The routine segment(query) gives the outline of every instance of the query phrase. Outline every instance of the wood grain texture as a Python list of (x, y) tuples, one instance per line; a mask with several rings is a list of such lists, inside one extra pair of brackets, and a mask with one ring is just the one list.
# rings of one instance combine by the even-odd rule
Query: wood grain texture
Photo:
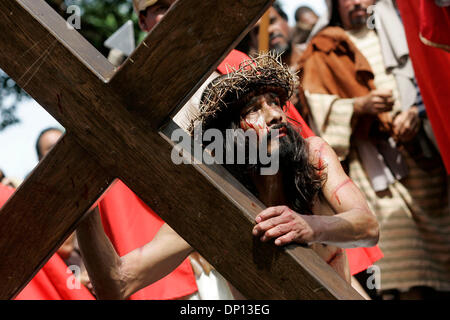
[[(8, 0), (0, 2), (0, 38), (0, 66), (65, 127), (69, 138), (65, 138), (72, 147), (67, 151), (60, 142), (56, 150), (64, 155), (47, 157), (30, 178), (3, 210), (7, 224), (19, 226), (18, 220), (9, 220), (13, 213), (23, 211), (29, 207), (39, 213), (39, 217), (53, 221), (50, 210), (59, 210), (60, 217), (69, 215), (70, 227), (53, 222), (56, 229), (44, 228), (35, 239), (46, 242), (45, 249), (33, 251), (33, 259), (28, 259), (29, 251), (18, 251), (0, 271), (0, 278), (9, 277), (6, 284), (0, 283), (0, 297), (11, 297), (24, 285), (69, 233), (75, 222), (84, 212), (88, 203), (92, 203), (113, 177), (118, 176), (152, 208), (249, 298), (273, 299), (352, 299), (360, 296), (311, 250), (306, 248), (281, 249), (254, 241), (251, 232), (255, 215), (262, 210), (261, 204), (253, 197), (221, 167), (207, 166), (174, 165), (170, 156), (173, 144), (154, 129), (167, 117), (168, 113), (193, 92), (192, 88), (217, 65), (217, 60), (228, 52), (242, 30), (263, 13), (270, 1), (215, 1), (216, 9), (207, 13), (207, 20), (193, 21), (195, 28), (185, 34), (172, 27), (178, 18), (203, 16), (186, 13), (185, 3), (191, 5), (204, 14), (210, 6), (209, 1), (181, 0), (154, 30), (160, 43), (151, 50), (140, 47), (130, 60), (109, 84), (112, 69), (86, 41), (65, 28), (65, 22), (42, 1), (26, 0)], [(59, 166), (67, 160), (73, 172), (68, 176), (89, 179), (93, 190), (78, 211), (74, 209), (73, 199), (67, 199), (69, 189), (67, 172)], [(52, 188), (62, 192), (54, 204), (47, 204), (44, 197), (37, 197), (31, 204), (27, 201), (35, 186), (33, 180), (40, 182), (48, 173)], [(5, 240), (0, 248), (0, 254), (14, 251), (20, 235), (27, 237), (27, 224), (14, 232), (14, 240)], [(189, 43), (177, 37), (187, 38), (202, 50), (200, 54), (191, 48), (185, 56), (182, 52)], [(15, 263), (20, 266), (22, 274), (17, 277), (8, 270)], [(77, 184), (78, 198), (84, 193), (82, 186)], [(217, 20), (231, 28), (225, 28), (213, 23)], [(176, 37), (160, 38), (173, 33)], [(231, 26), (237, 22), (241, 30)]]
[(0, 67), (42, 106), (62, 125), (69, 131), (72, 122), (77, 118), (77, 109), (83, 108), (89, 109), (95, 118), (95, 104), (101, 104), (102, 96), (107, 93), (105, 82), (114, 70), (111, 64), (75, 30), (69, 30), (64, 19), (43, 1), (27, 0), (9, 0), (0, 2), (0, 58)]
[(32, 173), (2, 208), (0, 212), (0, 250), (1, 254), (0, 265), (1, 284), (0, 299), (8, 299), (15, 296), (44, 264), (63, 242), (74, 230), (77, 223), (89, 208), (106, 189), (112, 180), (84, 151), (70, 136), (64, 136)]

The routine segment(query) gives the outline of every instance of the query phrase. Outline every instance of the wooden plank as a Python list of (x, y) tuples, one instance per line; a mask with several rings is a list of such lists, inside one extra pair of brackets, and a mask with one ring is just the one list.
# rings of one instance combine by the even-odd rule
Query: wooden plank
[[(18, 4), (22, 6), (34, 19), (46, 28), (55, 39), (59, 39), (60, 43), (68, 48), (74, 56), (86, 66), (91, 72), (95, 74), (101, 79), (106, 82), (114, 75), (116, 68), (92, 45), (77, 31), (72, 28), (67, 28), (67, 22), (44, 1), (28, 0), (16, 0)], [(24, 21), (17, 21), (23, 29), (25, 23), (29, 23), (30, 19), (24, 17)], [(16, 18), (12, 10), (8, 13), (11, 17)], [(72, 58), (71, 54), (69, 57)]]
[(0, 4), (0, 63), (0, 67), (24, 89), (62, 125), (69, 130), (78, 108), (85, 108), (94, 113), (96, 103), (101, 105), (101, 96), (106, 94), (104, 81), (114, 70), (104, 57), (74, 30), (69, 30), (64, 19), (43, 1), (28, 0), (0, 1)]
[[(156, 27), (152, 30), (144, 41), (126, 62), (113, 78), (111, 84), (132, 112), (144, 119), (156, 130), (167, 119), (167, 115), (172, 111), (185, 104), (223, 59), (237, 44), (273, 2), (273, 0), (241, 0), (237, 1), (223, 0), (212, 1), (196, 0), (183, 0), (175, 3)], [(181, 26), (176, 29), (172, 26)]]
[(74, 230), (76, 225), (86, 211), (106, 189), (112, 181), (111, 177), (91, 159), (72, 137), (65, 135), (20, 187), (2, 208), (0, 212), (0, 250), (2, 258), (0, 260), (0, 299), (9, 299), (15, 296), (37, 272), (63, 242)]
[(268, 52), (269, 50), (269, 30), (268, 32), (270, 21), (270, 16), (269, 11), (266, 11), (262, 17), (260, 21), (258, 36), (258, 48), (259, 52)]

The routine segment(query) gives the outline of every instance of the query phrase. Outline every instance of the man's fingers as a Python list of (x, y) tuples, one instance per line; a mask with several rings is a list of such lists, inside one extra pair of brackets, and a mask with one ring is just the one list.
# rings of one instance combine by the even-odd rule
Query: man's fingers
[(271, 207), (267, 208), (258, 214), (255, 220), (258, 224), (260, 222), (276, 216), (280, 215), (287, 210), (287, 207), (281, 206), (274, 206), (276, 207)]
[(389, 105), (384, 102), (376, 102), (375, 104), (374, 102), (371, 112), (373, 114), (378, 114), (384, 112), (386, 112), (392, 110), (392, 105)]
[(378, 96), (384, 98), (388, 98), (392, 97), (393, 93), (391, 89), (375, 89), (377, 90), (373, 90), (372, 93), (374, 96)]
[(261, 241), (267, 241), (274, 238), (281, 236), (292, 231), (292, 226), (289, 224), (280, 224), (276, 226), (267, 230), (261, 238)]
[(410, 119), (408, 119), (408, 114), (405, 112), (400, 112), (395, 118), (393, 124), (397, 131), (398, 132), (402, 131), (405, 126), (406, 125), (410, 123)]
[(398, 134), (401, 135), (405, 133), (405, 131), (409, 129), (409, 122), (405, 120), (403, 121), (397, 121), (396, 125), (397, 131)]
[(288, 217), (280, 215), (281, 216), (276, 216), (258, 223), (253, 229), (253, 235), (257, 236), (263, 234), (267, 231), (279, 225), (287, 222), (291, 220)]
[(402, 112), (395, 118), (394, 122), (394, 126), (398, 135), (404, 135), (406, 139), (407, 138), (415, 134), (418, 130), (420, 126), (419, 125), (419, 120), (417, 116), (410, 112)]
[(378, 105), (385, 104), (385, 100), (386, 101), (383, 97), (377, 96), (372, 97), (372, 100), (371, 100), (374, 105)]
[(295, 242), (297, 237), (297, 233), (293, 231), (292, 231), (276, 239), (274, 243), (276, 244), (274, 245), (281, 246), (286, 245), (290, 243)]
[(384, 112), (391, 111), (393, 106), (393, 104), (382, 103), (384, 104), (380, 105), (379, 109), (377, 110), (380, 112)]

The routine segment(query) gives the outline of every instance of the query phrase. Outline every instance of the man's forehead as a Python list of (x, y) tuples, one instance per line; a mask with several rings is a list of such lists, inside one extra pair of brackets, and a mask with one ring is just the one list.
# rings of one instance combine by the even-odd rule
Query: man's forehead
[(246, 106), (257, 103), (261, 103), (266, 99), (273, 99), (279, 96), (278, 95), (278, 94), (274, 92), (269, 91), (267, 92), (253, 96), (246, 104)]

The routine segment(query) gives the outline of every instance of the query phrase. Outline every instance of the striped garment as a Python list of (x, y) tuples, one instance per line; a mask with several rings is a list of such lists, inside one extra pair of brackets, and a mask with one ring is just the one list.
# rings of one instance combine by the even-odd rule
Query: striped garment
[[(320, 134), (334, 149), (342, 161), (346, 158), (349, 165), (349, 175), (365, 194), (370, 207), (377, 216), (380, 226), (380, 238), (379, 245), (385, 256), (375, 264), (381, 268), (381, 290), (396, 289), (404, 292), (415, 286), (426, 286), (443, 291), (450, 291), (450, 211), (448, 203), (447, 181), (445, 171), (439, 156), (426, 160), (420, 152), (401, 150), (410, 169), (407, 177), (389, 186), (389, 191), (382, 195), (374, 191), (363, 168), (356, 149), (351, 143), (352, 133), (350, 123), (353, 113), (353, 99), (339, 99), (337, 95), (314, 94), (305, 92), (312, 113), (314, 124)], [(350, 38), (370, 63), (375, 76), (374, 83), (377, 89), (386, 88), (391, 89), (396, 100), (392, 113), (400, 111), (399, 95), (394, 75), (386, 74), (378, 38), (374, 31), (365, 29), (359, 32), (347, 32)]]

